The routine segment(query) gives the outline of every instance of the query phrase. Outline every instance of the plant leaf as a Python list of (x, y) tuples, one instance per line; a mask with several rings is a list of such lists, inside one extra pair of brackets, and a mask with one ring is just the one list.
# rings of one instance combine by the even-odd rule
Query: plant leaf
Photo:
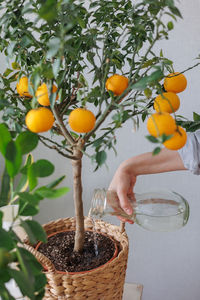
[(157, 147), (153, 150), (152, 155), (156, 155), (160, 153), (161, 149), (160, 147)]
[(48, 188), (54, 188), (58, 185), (64, 180), (66, 176), (61, 176), (61, 177), (50, 183), (45, 186)]
[(31, 298), (29, 299), (34, 299), (34, 290), (32, 284), (32, 282), (30, 282), (28, 277), (24, 274), (24, 272), (20, 270), (20, 271), (13, 269), (9, 269), (9, 274), (10, 274), (13, 279), (14, 277), (15, 282), (16, 282), (20, 289), (20, 290), (24, 296), (27, 296)]
[(7, 144), (12, 140), (11, 135), (5, 124), (0, 124), (0, 151), (5, 158), (6, 152)]
[(48, 160), (42, 159), (32, 164), (31, 168), (33, 168), (35, 175), (35, 176), (40, 177), (46, 177), (51, 175), (54, 171), (54, 165), (50, 162)]
[(3, 172), (1, 188), (0, 195), (0, 207), (8, 204), (9, 200), (10, 192), (10, 176), (9, 176), (6, 168), (4, 168), (4, 172)]
[(39, 241), (45, 242), (47, 241), (46, 234), (43, 228), (39, 223), (34, 220), (24, 220), (26, 221), (21, 221), (21, 226), (23, 227), (27, 234), (29, 238), (31, 244), (34, 244), (38, 242)]
[(16, 140), (16, 144), (19, 145), (22, 154), (26, 154), (29, 153), (37, 147), (39, 138), (38, 137), (35, 133), (28, 131), (26, 131), (19, 134)]
[(200, 121), (200, 115), (195, 112), (193, 112), (193, 120), (196, 121)]
[(154, 143), (159, 143), (159, 141), (156, 137), (149, 135), (145, 137), (151, 142)]
[(103, 150), (104, 151), (97, 152), (96, 157), (97, 164), (100, 166), (102, 166), (105, 162), (107, 158), (107, 155), (105, 151)]
[(48, 188), (46, 186), (42, 186), (44, 187), (41, 187), (34, 192), (38, 194), (42, 197), (45, 198), (57, 198), (62, 196), (68, 192), (69, 190), (69, 188), (67, 187), (62, 187), (58, 189), (54, 189)]
[(6, 160), (6, 165), (7, 171), (10, 177), (13, 178), (18, 172), (20, 168), (22, 161), (22, 157), (21, 152), (18, 145), (13, 141), (12, 140), (7, 144), (5, 156)]
[(8, 232), (2, 228), (0, 228), (0, 248), (3, 247), (1, 248), (6, 248), (8, 250), (12, 250), (14, 247), (13, 241), (9, 233), (10, 232)]

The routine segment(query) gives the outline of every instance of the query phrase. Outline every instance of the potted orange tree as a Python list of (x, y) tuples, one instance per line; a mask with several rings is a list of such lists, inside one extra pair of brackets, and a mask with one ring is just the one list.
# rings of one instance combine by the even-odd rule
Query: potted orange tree
[[(106, 162), (106, 150), (115, 149), (116, 140), (115, 133), (128, 119), (138, 123), (140, 117), (144, 121), (153, 105), (153, 100), (157, 94), (163, 94), (162, 79), (173, 71), (172, 61), (164, 57), (162, 50), (159, 54), (154, 52), (154, 47), (157, 41), (168, 38), (168, 32), (173, 29), (173, 23), (181, 15), (173, 0), (142, 0), (137, 2), (112, 0), (106, 1), (38, 0), (34, 1), (16, 0), (11, 2), (1, 1), (1, 18), (0, 27), (1, 35), (0, 48), (9, 63), (9, 67), (1, 75), (0, 103), (3, 121), (13, 133), (20, 133), (27, 129), (36, 134), (41, 143), (71, 161), (73, 171), (75, 215), (73, 219), (56, 221), (43, 226), (48, 234), (67, 228), (75, 232), (73, 252), (73, 256), (80, 256), (84, 248), (85, 228), (93, 228), (92, 222), (84, 218), (82, 195), (82, 159), (85, 154), (90, 156), (97, 169)], [(109, 267), (98, 268), (86, 275), (79, 273), (58, 273), (52, 263), (36, 250), (29, 248), (43, 264), (49, 264), (48, 272), (47, 297), (67, 297), (75, 299), (92, 299), (100, 297), (121, 299), (125, 275), (128, 249), (127, 236), (115, 227), (113, 234), (110, 226), (97, 221), (97, 229), (108, 233), (118, 241), (119, 254), (112, 261)], [(175, 132), (182, 138), (182, 135), (173, 122), (172, 130), (159, 132), (159, 126), (155, 124), (156, 115), (149, 127), (150, 134), (149, 139), (158, 144), (153, 154), (160, 152), (160, 145), (170, 139)], [(35, 188), (37, 181), (35, 169), (33, 168), (27, 172), (30, 191)], [(167, 100), (174, 113), (173, 100), (168, 95), (161, 97)], [(103, 288), (103, 281), (110, 279), (107, 290)], [(165, 119), (159, 107), (158, 116)], [(44, 196), (48, 196), (48, 189), (41, 192)], [(99, 278), (100, 286), (98, 289), (95, 277)], [(108, 272), (108, 275), (100, 275), (102, 270)], [(51, 131), (51, 137), (42, 133)], [(93, 154), (89, 154), (88, 149), (93, 149)], [(181, 74), (172, 74), (176, 77)]]

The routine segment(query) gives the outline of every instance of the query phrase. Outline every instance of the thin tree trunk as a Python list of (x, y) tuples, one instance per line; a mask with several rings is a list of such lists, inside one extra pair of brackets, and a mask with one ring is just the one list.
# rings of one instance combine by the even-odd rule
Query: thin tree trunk
[(79, 252), (81, 252), (83, 248), (84, 242), (84, 215), (83, 211), (82, 192), (82, 176), (81, 178), (82, 172), (82, 158), (83, 154), (81, 150), (82, 150), (84, 143), (82, 140), (79, 140), (77, 144), (74, 148), (73, 155), (77, 158), (79, 159), (75, 160), (72, 160), (73, 174), (73, 193), (75, 209), (76, 225), (75, 242), (74, 247), (74, 251)]

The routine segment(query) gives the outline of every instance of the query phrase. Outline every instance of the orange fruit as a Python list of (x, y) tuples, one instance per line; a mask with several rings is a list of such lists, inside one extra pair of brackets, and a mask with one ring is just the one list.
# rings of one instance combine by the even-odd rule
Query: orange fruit
[(17, 93), (22, 97), (27, 97), (32, 98), (32, 94), (31, 96), (28, 89), (28, 77), (24, 76), (20, 78), (16, 85)]
[(185, 90), (187, 85), (187, 80), (185, 76), (181, 73), (177, 72), (173, 73), (170, 73), (166, 78), (165, 76), (164, 83), (164, 89), (168, 92), (180, 93), (181, 92)]
[(147, 121), (147, 128), (150, 134), (155, 137), (158, 137), (164, 134), (166, 135), (170, 135), (173, 134), (176, 129), (176, 123), (173, 117), (168, 113), (163, 112), (161, 113), (155, 113), (150, 116)]
[(128, 78), (122, 75), (114, 74), (106, 80), (106, 89), (111, 91), (113, 92), (115, 96), (117, 96), (121, 95), (128, 86)]
[(52, 112), (47, 108), (43, 107), (40, 107), (36, 109), (31, 109), (27, 114), (25, 120), (26, 125), (30, 131), (34, 132), (35, 133), (44, 132), (49, 130), (52, 128), (54, 121), (54, 117)]
[[(38, 87), (35, 96), (36, 94), (37, 100), (41, 105), (46, 106), (50, 106), (50, 102), (49, 97), (48, 88), (46, 84), (44, 83)], [(52, 93), (55, 93), (57, 90), (57, 88), (54, 84), (52, 87)], [(56, 99), (57, 101), (58, 97), (57, 95)]]
[(90, 131), (94, 128), (96, 120), (95, 116), (94, 115), (91, 111), (84, 108), (76, 108), (70, 113), (69, 117), (68, 122), (72, 130), (79, 133), (86, 133)]
[(172, 113), (178, 110), (178, 109), (180, 105), (180, 100), (178, 96), (174, 93), (170, 92), (166, 92), (166, 93), (161, 94), (156, 97), (154, 103), (154, 109), (158, 112), (165, 112)]
[(168, 140), (163, 143), (164, 146), (168, 149), (173, 150), (177, 150), (181, 148), (185, 145), (187, 140), (187, 136), (186, 132), (182, 127), (178, 126), (177, 130), (174, 132), (172, 137)]

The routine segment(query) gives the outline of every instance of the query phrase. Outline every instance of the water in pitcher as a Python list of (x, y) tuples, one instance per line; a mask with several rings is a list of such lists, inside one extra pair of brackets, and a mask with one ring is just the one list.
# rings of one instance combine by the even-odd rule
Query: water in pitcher
[(103, 218), (104, 215), (120, 216), (126, 219), (133, 220), (137, 224), (146, 229), (152, 231), (159, 231), (163, 232), (172, 231), (176, 230), (182, 227), (187, 223), (189, 216), (189, 206), (186, 200), (180, 195), (174, 192), (168, 191), (161, 191), (151, 192), (139, 194), (135, 194), (136, 201), (130, 201), (133, 208), (133, 215), (127, 215), (119, 205), (119, 200), (116, 193), (114, 191), (110, 191), (103, 189), (96, 189), (94, 192), (90, 210), (89, 216), (93, 218)]

